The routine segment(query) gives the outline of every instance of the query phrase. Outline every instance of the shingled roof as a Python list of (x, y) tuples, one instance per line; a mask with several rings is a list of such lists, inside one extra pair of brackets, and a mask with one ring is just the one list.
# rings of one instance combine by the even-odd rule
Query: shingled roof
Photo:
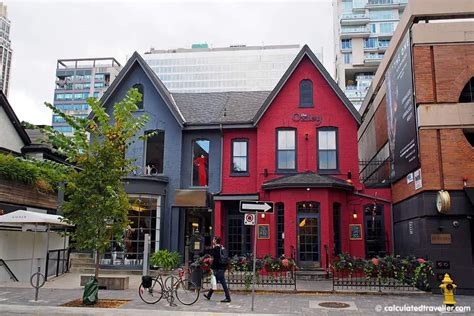
[(298, 188), (299, 187), (310, 188), (314, 187), (321, 188), (335, 188), (347, 190), (352, 190), (353, 186), (349, 183), (344, 180), (330, 176), (326, 176), (318, 174), (311, 172), (307, 172), (286, 176), (284, 176), (267, 182), (262, 185), (262, 189), (274, 189), (294, 187)]
[(220, 124), (251, 123), (252, 119), (260, 108), (264, 101), (270, 93), (270, 91), (247, 91), (237, 92), (232, 92), (189, 93), (172, 93), (173, 98), (185, 119), (186, 125), (192, 125), (211, 124), (216, 123)]

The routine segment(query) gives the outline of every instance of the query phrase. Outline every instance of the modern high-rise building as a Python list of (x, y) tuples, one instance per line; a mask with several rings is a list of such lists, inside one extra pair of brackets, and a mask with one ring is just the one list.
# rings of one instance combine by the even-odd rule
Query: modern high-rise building
[[(91, 110), (86, 100), (90, 97), (100, 98), (105, 91), (110, 85), (121, 69), (121, 66), (115, 58), (84, 58), (82, 59), (61, 59), (57, 61), (56, 78), (56, 85), (54, 99), (54, 105), (63, 112), (72, 115), (80, 117), (87, 117)], [(72, 128), (66, 123), (62, 117), (53, 114), (52, 121), (53, 128), (66, 134), (70, 134), (73, 132)]]
[(409, 0), (335, 0), (335, 30), (336, 80), (338, 84), (355, 107), (359, 109), (380, 63), (388, 46), (394, 31)]
[(165, 50), (158, 50), (152, 49), (144, 54), (143, 57), (165, 85), (170, 92), (214, 92), (237, 91), (257, 91), (272, 90), (285, 71), (300, 50), (300, 45), (247, 46), (243, 45), (233, 45), (229, 47), (217, 48), (210, 48), (208, 44), (193, 44), (191, 49), (182, 48)]
[(10, 27), (11, 23), (7, 16), (7, 7), (0, 1), (0, 22), (1, 24), (0, 33), (0, 88), (7, 97), (8, 93), (10, 78), (10, 73), (11, 65), (12, 51), (10, 37)]

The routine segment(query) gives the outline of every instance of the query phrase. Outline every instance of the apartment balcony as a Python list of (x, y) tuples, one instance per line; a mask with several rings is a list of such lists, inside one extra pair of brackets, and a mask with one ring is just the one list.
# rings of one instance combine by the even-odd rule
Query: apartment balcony
[(367, 25), (368, 22), (369, 24), (370, 19), (368, 15), (364, 14), (342, 14), (340, 18), (340, 24), (345, 26), (348, 25), (348, 26), (353, 25)]
[(353, 38), (368, 37), (370, 36), (370, 32), (369, 28), (365, 27), (351, 27), (349, 28), (341, 28), (340, 33), (340, 38), (343, 39)]
[(365, 54), (364, 59), (364, 63), (367, 64), (379, 64), (383, 58), (384, 56), (384, 54)]
[(345, 92), (346, 95), (349, 100), (351, 100), (351, 102), (355, 102), (362, 101), (364, 98), (366, 94), (367, 90), (361, 90), (356, 87), (358, 86), (347, 86)]
[(404, 7), (408, 4), (408, 0), (368, 0), (367, 5), (366, 3), (366, 8), (393, 8)]

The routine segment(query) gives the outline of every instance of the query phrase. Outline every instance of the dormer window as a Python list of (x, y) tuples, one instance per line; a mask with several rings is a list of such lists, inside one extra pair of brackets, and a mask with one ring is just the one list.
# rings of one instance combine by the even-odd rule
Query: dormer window
[(305, 79), (300, 82), (300, 94), (299, 107), (313, 107), (313, 84), (311, 80)]

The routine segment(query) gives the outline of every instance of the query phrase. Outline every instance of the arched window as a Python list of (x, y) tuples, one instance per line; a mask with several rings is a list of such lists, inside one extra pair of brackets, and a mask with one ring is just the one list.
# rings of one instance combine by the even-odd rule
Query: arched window
[(313, 85), (311, 80), (305, 79), (300, 82), (300, 102), (299, 106), (302, 107), (313, 107)]
[(144, 89), (142, 84), (136, 84), (132, 86), (134, 87), (133, 88), (137, 89), (138, 91), (141, 95), (142, 96), (141, 101), (137, 102), (136, 106), (137, 104), (138, 109), (143, 109), (144, 93)]
[(461, 93), (459, 99), (459, 103), (467, 103), (474, 102), (474, 78), (473, 76), (467, 84), (466, 84)]

